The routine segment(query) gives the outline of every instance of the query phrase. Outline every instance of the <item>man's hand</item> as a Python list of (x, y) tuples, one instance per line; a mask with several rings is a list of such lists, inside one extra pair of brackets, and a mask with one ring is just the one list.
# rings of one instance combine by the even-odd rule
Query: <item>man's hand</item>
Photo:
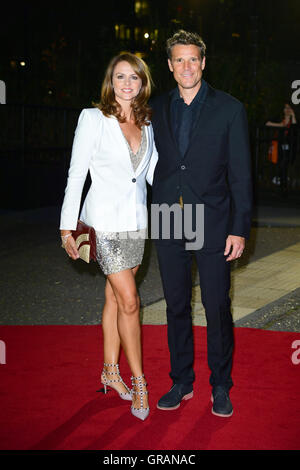
[(244, 250), (245, 246), (245, 239), (246, 238), (238, 236), (230, 235), (227, 237), (226, 244), (224, 254), (225, 256), (229, 255), (226, 260), (227, 261), (235, 260), (241, 256)]

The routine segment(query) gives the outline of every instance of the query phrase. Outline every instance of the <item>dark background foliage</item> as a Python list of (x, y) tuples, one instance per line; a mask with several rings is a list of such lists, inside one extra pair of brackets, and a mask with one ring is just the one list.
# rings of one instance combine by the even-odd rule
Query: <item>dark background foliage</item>
[(80, 108), (90, 106), (92, 101), (98, 98), (104, 71), (110, 58), (122, 50), (128, 50), (139, 53), (150, 66), (155, 85), (154, 93), (160, 93), (175, 85), (166, 65), (165, 41), (176, 29), (183, 28), (199, 32), (207, 45), (207, 65), (204, 77), (214, 86), (230, 93), (243, 101), (247, 107), (249, 119), (259, 123), (281, 112), (283, 102), (290, 100), (292, 81), (300, 78), (299, 36), (300, 4), (299, 0), (242, 0), (151, 0), (145, 1), (121, 0), (73, 2), (69, 0), (61, 1), (39, 2), (30, 1), (13, 1), (7, 4), (0, 32), (1, 40), (0, 78), (6, 82), (8, 103), (46, 104), (64, 107)]

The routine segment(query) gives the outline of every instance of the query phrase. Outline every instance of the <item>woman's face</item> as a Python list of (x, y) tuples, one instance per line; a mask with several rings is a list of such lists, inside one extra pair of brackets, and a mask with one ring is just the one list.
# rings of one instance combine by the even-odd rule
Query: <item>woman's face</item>
[(290, 106), (288, 105), (290, 104), (285, 104), (284, 109), (284, 114), (287, 116), (291, 115), (291, 111), (292, 111)]
[(120, 104), (125, 101), (127, 102), (133, 100), (139, 93), (142, 85), (142, 81), (140, 77), (136, 74), (132, 67), (127, 61), (122, 61), (117, 63), (114, 69), (112, 79), (112, 83), (114, 90), (116, 101)]

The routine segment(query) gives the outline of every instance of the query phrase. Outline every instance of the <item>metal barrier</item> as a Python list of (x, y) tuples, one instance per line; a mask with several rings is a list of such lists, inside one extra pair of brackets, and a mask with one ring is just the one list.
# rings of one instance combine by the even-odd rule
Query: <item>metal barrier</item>
[(1, 166), (0, 181), (0, 207), (12, 209), (32, 208), (60, 204), (63, 197), (73, 138), (80, 110), (42, 106), (5, 104), (0, 106), (0, 162)]
[[(5, 104), (0, 106), (0, 208), (15, 209), (34, 208), (61, 204), (63, 198), (70, 158), (73, 139), (80, 109), (70, 109), (42, 106)], [(261, 191), (280, 194), (282, 187), (280, 183), (281, 161), (281, 152), (279, 152), (279, 161), (275, 164), (270, 161), (269, 150), (272, 142), (277, 141), (280, 149), (284, 130), (263, 126), (250, 129), (250, 137), (253, 168), (253, 181), (255, 194)], [(290, 193), (300, 193), (300, 160), (299, 155), (300, 147), (299, 143), (300, 133), (297, 128), (291, 130), (293, 146), (290, 158), (287, 167), (287, 186)], [(90, 181), (88, 180), (83, 191), (87, 191)]]
[[(284, 190), (291, 194), (300, 191), (300, 134), (298, 126), (292, 126), (289, 130), (288, 138), (285, 134), (287, 128), (278, 128), (266, 126), (261, 126), (255, 128), (251, 134), (252, 148), (254, 185), (256, 193), (261, 190), (265, 191), (280, 192)], [(284, 179), (286, 179), (286, 189), (284, 186)]]

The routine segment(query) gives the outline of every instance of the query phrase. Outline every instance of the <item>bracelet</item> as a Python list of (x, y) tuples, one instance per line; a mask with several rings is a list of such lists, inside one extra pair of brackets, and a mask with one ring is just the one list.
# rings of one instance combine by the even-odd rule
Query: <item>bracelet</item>
[(66, 240), (69, 236), (72, 236), (72, 233), (68, 233), (70, 234), (67, 234), (63, 236), (61, 236), (62, 242), (62, 248), (65, 248)]
[(61, 238), (64, 239), (65, 239), (69, 237), (70, 236), (72, 236), (72, 233), (68, 233), (70, 234), (62, 235)]

